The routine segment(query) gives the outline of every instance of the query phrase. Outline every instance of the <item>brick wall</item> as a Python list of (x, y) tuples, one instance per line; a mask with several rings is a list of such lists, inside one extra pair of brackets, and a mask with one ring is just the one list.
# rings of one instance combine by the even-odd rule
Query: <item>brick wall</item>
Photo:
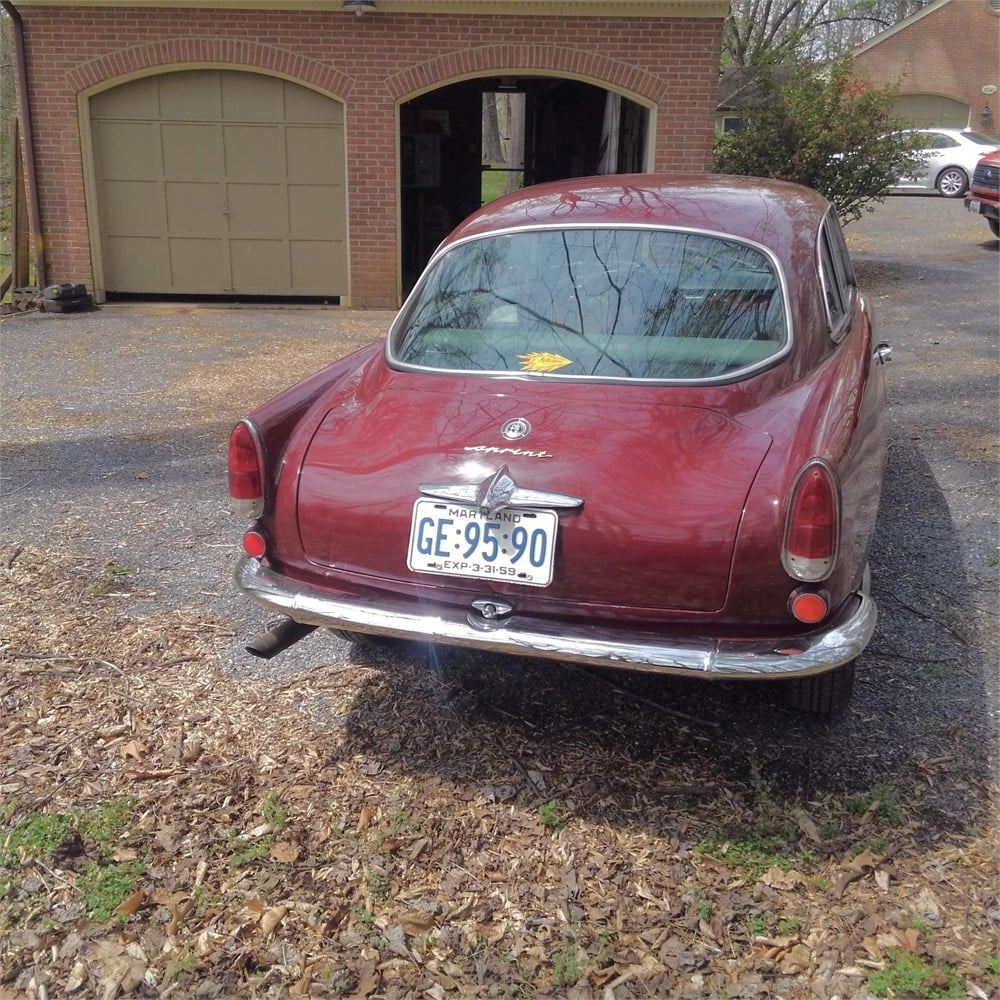
[[(969, 105), (972, 129), (996, 135), (1000, 134), (1000, 104), (997, 94), (983, 95), (983, 86), (1000, 86), (1000, 16), (989, 10), (986, 0), (953, 0), (915, 20), (856, 57), (855, 64), (879, 84), (898, 83), (901, 94), (931, 94), (949, 97)], [(992, 121), (984, 127), (979, 114), (985, 105), (990, 108)]]
[(373, 13), (362, 18), (340, 12), (190, 11), (186, 10), (23, 8), (41, 215), (49, 278), (94, 284), (85, 204), (78, 110), (79, 94), (161, 67), (202, 65), (248, 67), (276, 72), (326, 91), (346, 104), (352, 305), (387, 306), (397, 305), (398, 279), (395, 107), (401, 100), (457, 78), (532, 70), (612, 86), (657, 109), (654, 154), (656, 170), (690, 172), (710, 169), (722, 22), (717, 19), (574, 18)]

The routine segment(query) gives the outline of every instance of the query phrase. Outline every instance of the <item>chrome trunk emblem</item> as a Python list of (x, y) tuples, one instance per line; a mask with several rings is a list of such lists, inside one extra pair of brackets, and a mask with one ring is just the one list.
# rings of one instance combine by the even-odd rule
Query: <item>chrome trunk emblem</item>
[(504, 439), (510, 441), (516, 441), (525, 438), (531, 431), (531, 424), (527, 419), (518, 417), (510, 420), (505, 423), (501, 429), (501, 434)]
[(480, 484), (476, 496), (476, 503), (481, 514), (487, 517), (493, 517), (497, 511), (508, 505), (517, 487), (505, 464), (494, 476)]
[(521, 488), (516, 483), (505, 464), (499, 470), (479, 484), (420, 484), (419, 489), (424, 496), (475, 505), (484, 516), (493, 517), (499, 510), (507, 508), (573, 509), (581, 507), (584, 502), (582, 498), (551, 492)]

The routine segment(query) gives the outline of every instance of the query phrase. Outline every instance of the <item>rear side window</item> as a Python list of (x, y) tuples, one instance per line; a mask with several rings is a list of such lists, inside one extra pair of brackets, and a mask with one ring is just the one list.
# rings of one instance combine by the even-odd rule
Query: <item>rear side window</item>
[(839, 222), (831, 211), (825, 218), (820, 230), (819, 251), (821, 278), (825, 296), (828, 321), (834, 339), (840, 339), (847, 330), (853, 288), (856, 282), (853, 268)]
[(738, 377), (740, 372), (756, 369), (783, 353), (788, 341), (785, 298), (775, 263), (759, 248), (722, 236), (657, 229), (570, 228), (531, 230), (487, 236), (456, 245), (432, 266), (390, 335), (390, 357), (403, 365), (441, 370), (493, 373), (535, 373), (568, 377), (656, 380), (697, 380)]

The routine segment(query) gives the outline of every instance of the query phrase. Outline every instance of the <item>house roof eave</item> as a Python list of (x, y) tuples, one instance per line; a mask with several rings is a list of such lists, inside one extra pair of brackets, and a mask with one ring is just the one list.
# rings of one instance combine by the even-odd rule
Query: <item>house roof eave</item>
[[(681, 17), (722, 19), (729, 14), (730, 0), (574, 0), (570, 3), (565, 0), (377, 0), (374, 16), (383, 13), (461, 14), (576, 17), (589, 16), (604, 16), (648, 18)], [(340, 11), (345, 8), (342, 0), (212, 0), (15, 0), (16, 6), (24, 9), (41, 7), (84, 8), (151, 8), (283, 11), (295, 10), (312, 11)]]

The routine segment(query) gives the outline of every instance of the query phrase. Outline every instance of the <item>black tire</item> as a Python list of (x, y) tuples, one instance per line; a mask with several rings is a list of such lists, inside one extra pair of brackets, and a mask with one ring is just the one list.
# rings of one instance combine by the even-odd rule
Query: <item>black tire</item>
[(995, 237), (1000, 238), (1000, 222), (997, 218), (987, 217), (987, 222), (991, 231)]
[(823, 717), (839, 714), (847, 708), (852, 694), (856, 662), (852, 661), (826, 673), (785, 681), (784, 693), (786, 704), (797, 710)]
[(949, 167), (941, 172), (936, 181), (937, 190), (942, 196), (950, 198), (957, 198), (962, 196), (968, 188), (969, 179), (967, 174), (961, 167)]
[(370, 634), (338, 629), (331, 629), (332, 634), (348, 642), (364, 647), (374, 649), (386, 649), (399, 641), (387, 637)]

